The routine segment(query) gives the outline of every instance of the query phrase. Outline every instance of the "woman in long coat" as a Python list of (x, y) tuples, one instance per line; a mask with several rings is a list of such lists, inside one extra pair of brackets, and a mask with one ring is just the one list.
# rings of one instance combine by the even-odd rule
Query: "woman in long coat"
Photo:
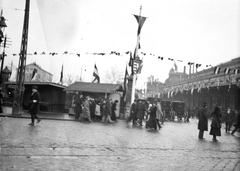
[(87, 118), (90, 123), (92, 122), (90, 115), (90, 111), (89, 106), (90, 108), (89, 103), (89, 97), (86, 97), (83, 103), (83, 108), (82, 115), (81, 115), (79, 120), (81, 121), (81, 118)]
[(148, 129), (149, 128), (154, 128), (156, 131), (157, 127), (156, 116), (156, 112), (157, 108), (155, 104), (151, 105), (149, 105), (149, 109), (150, 108), (147, 112), (148, 112), (148, 116), (146, 117), (149, 119), (147, 119), (145, 127)]
[(160, 102), (162, 101), (158, 100), (157, 102), (156, 109), (157, 107), (156, 112), (156, 122), (160, 130), (161, 127), (160, 122), (161, 118), (162, 120), (162, 125), (164, 121), (163, 118), (164, 120), (163, 115), (163, 114)]
[(213, 135), (213, 141), (219, 141), (216, 138), (216, 136), (221, 136), (221, 121), (222, 113), (220, 107), (217, 105), (214, 110), (215, 111), (211, 113), (212, 122), (211, 124), (210, 135)]
[(198, 137), (199, 139), (203, 139), (204, 131), (208, 131), (208, 125), (207, 110), (207, 106), (205, 102), (203, 106), (198, 112), (198, 120), (199, 118), (198, 125), (199, 133)]

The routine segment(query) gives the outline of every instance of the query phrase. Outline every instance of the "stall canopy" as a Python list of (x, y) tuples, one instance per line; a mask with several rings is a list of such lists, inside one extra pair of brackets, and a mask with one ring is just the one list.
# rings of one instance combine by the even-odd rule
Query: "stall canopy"
[(79, 82), (75, 82), (64, 89), (64, 91), (71, 91), (88, 92), (105, 93), (113, 93), (117, 91), (122, 92), (123, 90), (122, 85), (120, 84), (115, 84), (99, 83), (95, 83)]

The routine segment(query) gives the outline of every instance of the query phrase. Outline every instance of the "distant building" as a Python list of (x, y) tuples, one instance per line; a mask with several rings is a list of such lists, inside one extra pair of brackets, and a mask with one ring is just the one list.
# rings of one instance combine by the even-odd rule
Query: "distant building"
[(229, 61), (202, 71), (190, 74), (175, 72), (172, 68), (169, 73), (169, 78), (166, 79), (165, 84), (161, 92), (161, 98), (165, 99), (174, 100), (179, 100), (184, 101), (188, 110), (197, 112), (195, 111), (202, 106), (205, 101), (209, 107), (212, 111), (217, 103), (221, 105), (224, 111), (228, 107), (239, 109), (240, 107), (240, 57), (238, 57)]
[(25, 74), (25, 81), (28, 82), (52, 82), (53, 75), (50, 73), (41, 68), (40, 66), (35, 63), (31, 63), (31, 64), (26, 65)]

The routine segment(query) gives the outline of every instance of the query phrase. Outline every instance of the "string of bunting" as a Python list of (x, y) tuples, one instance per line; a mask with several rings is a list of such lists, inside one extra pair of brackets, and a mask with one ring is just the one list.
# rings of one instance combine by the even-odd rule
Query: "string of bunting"
[[(48, 52), (44, 52), (38, 53), (40, 52), (29, 53), (26, 55), (46, 55), (48, 54), (52, 56), (56, 56), (61, 54), (64, 55), (76, 55), (77, 57), (81, 57), (81, 54), (79, 53), (74, 53), (66, 51), (62, 52), (64, 53), (53, 52), (47, 53)], [(87, 54), (94, 55), (98, 55), (102, 56), (107, 55), (107, 54), (120, 56), (124, 54), (128, 54), (132, 53), (129, 51), (123, 52), (125, 53), (114, 51), (109, 52), (111, 53), (84, 53)], [(238, 68), (224, 68), (224, 71), (222, 71), (226, 74), (229, 74), (231, 71), (236, 74), (238, 74), (240, 71)], [(179, 59), (176, 60), (172, 58), (168, 58), (160, 56), (158, 56), (154, 54), (151, 53), (148, 55), (152, 56), (156, 56), (159, 58), (157, 59), (163, 60), (165, 59), (171, 61), (184, 62), (183, 60), (179, 60)], [(195, 64), (196, 68), (203, 66), (203, 64), (196, 63), (196, 65), (194, 62), (186, 62), (187, 65), (193, 65)], [(217, 74), (219, 74), (222, 69), (223, 68), (217, 67), (214, 68), (214, 73)], [(213, 66), (209, 64), (205, 66), (208, 67), (213, 67)], [(142, 55), (147, 55), (147, 53), (141, 52)], [(11, 54), (14, 56), (19, 55), (17, 54)], [(4, 55), (7, 56), (7, 54)]]

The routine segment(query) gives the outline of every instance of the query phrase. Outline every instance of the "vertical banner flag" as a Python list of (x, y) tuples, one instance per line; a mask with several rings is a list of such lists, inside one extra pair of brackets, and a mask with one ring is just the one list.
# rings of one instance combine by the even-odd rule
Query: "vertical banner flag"
[(126, 101), (127, 85), (127, 79), (129, 76), (127, 68), (127, 65), (126, 67), (124, 81), (124, 86), (123, 84), (124, 90), (124, 95), (123, 98), (124, 96), (124, 101)]
[[(146, 19), (146, 17), (141, 16), (141, 11), (139, 16), (135, 15), (134, 16), (136, 19), (138, 23), (137, 39), (137, 44), (134, 51), (134, 55), (133, 59), (134, 58), (134, 65), (138, 67), (137, 68), (135, 67), (137, 69), (134, 69), (134, 73), (139, 73), (137, 72), (142, 70), (141, 69), (137, 71), (137, 70), (140, 66), (140, 65), (141, 60), (139, 58), (138, 53), (139, 48), (140, 50), (140, 35), (142, 27)], [(135, 60), (139, 60), (138, 61), (135, 61)], [(139, 61), (140, 60), (140, 63)]]
[(100, 79), (98, 71), (96, 64), (94, 66), (93, 76), (94, 78), (92, 82), (93, 83), (100, 83)]
[(63, 66), (62, 64), (62, 69), (60, 75), (60, 82), (62, 85), (63, 81)]
[(37, 76), (37, 70), (38, 69), (34, 68), (31, 79), (31, 81), (36, 80)]

